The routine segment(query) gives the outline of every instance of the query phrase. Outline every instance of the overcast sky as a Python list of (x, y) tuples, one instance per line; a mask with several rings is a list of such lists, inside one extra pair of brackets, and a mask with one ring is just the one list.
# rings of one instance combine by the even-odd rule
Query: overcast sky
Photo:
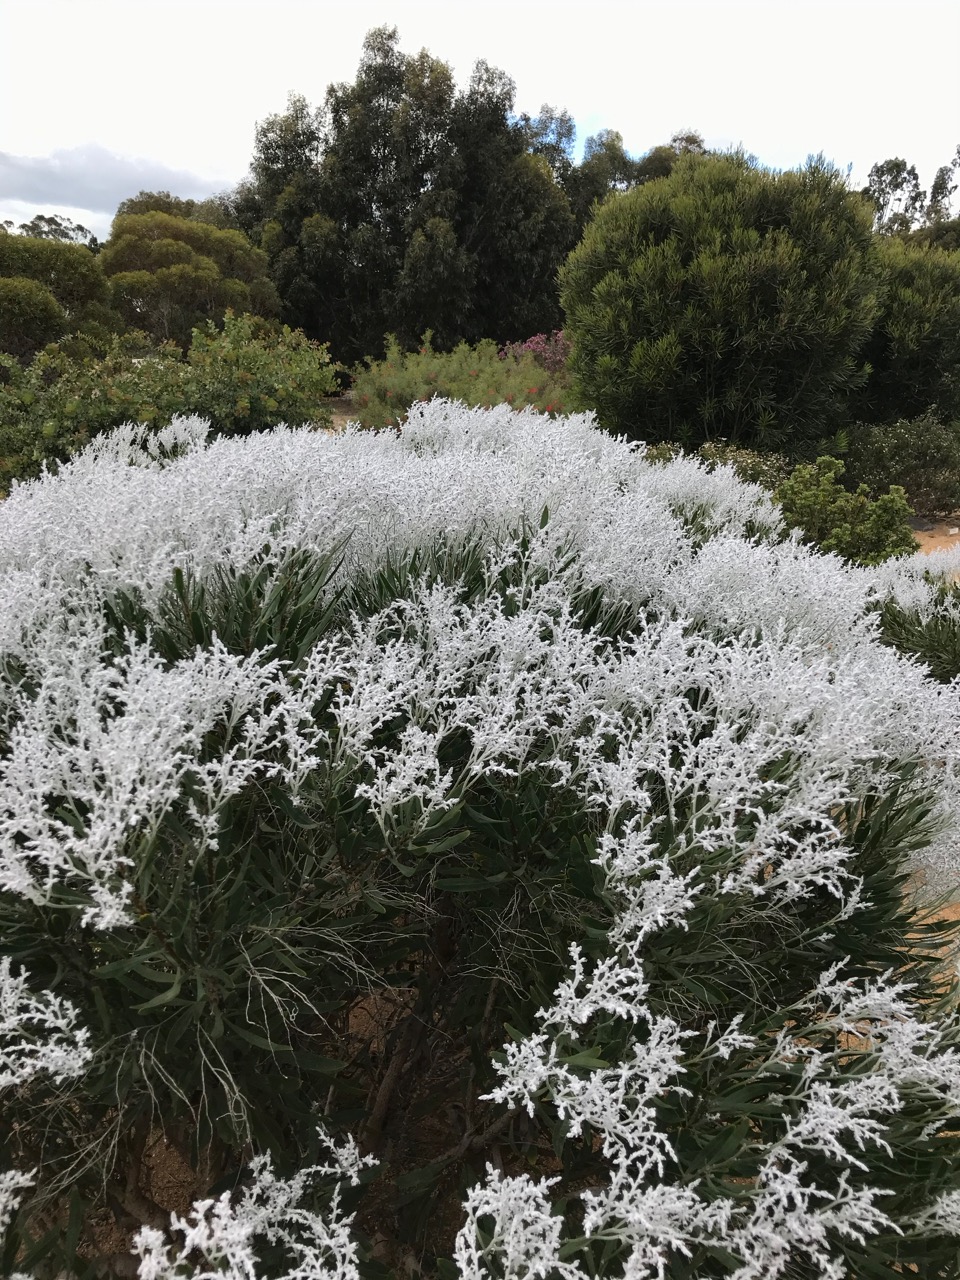
[(235, 184), (248, 170), (256, 121), (283, 110), (291, 90), (318, 104), (329, 82), (354, 80), (364, 34), (375, 25), (396, 25), (404, 52), (426, 49), (451, 65), (461, 86), (479, 57), (505, 70), (517, 84), (516, 110), (536, 113), (543, 102), (569, 110), (577, 123), (578, 145), (601, 128), (619, 129), (631, 154), (641, 154), (683, 128), (697, 129), (712, 148), (740, 145), (770, 168), (793, 168), (820, 151), (863, 184), (873, 162), (897, 155), (916, 165), (925, 187), (960, 142), (960, 0), (549, 0), (391, 0), (260, 0), (0, 0), (0, 219), (24, 220), (37, 212), (64, 212), (104, 237), (118, 202), (144, 188), (200, 197)]

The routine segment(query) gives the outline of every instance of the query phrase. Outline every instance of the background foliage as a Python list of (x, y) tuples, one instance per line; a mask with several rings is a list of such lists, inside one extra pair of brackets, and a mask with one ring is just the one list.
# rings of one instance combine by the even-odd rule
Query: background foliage
[(451, 353), (439, 353), (433, 350), (431, 333), (426, 333), (419, 351), (404, 352), (392, 334), (387, 338), (385, 359), (368, 363), (354, 372), (351, 414), (364, 427), (399, 426), (411, 405), (437, 396), (460, 401), (467, 405), (489, 407), (503, 402), (517, 409), (529, 406), (550, 414), (562, 413), (571, 391), (564, 372), (549, 372), (533, 352), (523, 350), (521, 343), (504, 355), (491, 340), (472, 347), (462, 342)]
[(267, 258), (239, 232), (155, 210), (150, 212), (118, 214), (98, 260), (109, 280), (113, 302), (130, 326), (148, 333), (159, 342), (174, 340), (186, 346), (193, 329), (209, 320), (219, 320), (227, 309), (271, 316), (279, 311), (279, 300), (267, 274)]
[(944, 516), (960, 509), (960, 422), (946, 420), (933, 410), (913, 418), (876, 425), (860, 423), (850, 428), (844, 460), (853, 483), (866, 485), (874, 497), (893, 484), (901, 485), (913, 509), (925, 516)]
[(864, 386), (850, 397), (849, 412), (857, 420), (875, 423), (888, 423), (919, 417), (932, 408), (950, 420), (960, 417), (960, 259), (960, 254), (894, 237), (880, 237), (875, 246), (881, 267), (880, 310), (859, 356), (869, 363), (869, 376)]
[(186, 407), (206, 417), (223, 434), (241, 434), (280, 423), (329, 425), (330, 413), (325, 400), (335, 388), (334, 369), (326, 348), (285, 327), (280, 329), (248, 316), (226, 314), (221, 331), (211, 324), (195, 331), (186, 357), (175, 343), (154, 347), (144, 334), (132, 332), (99, 345), (86, 342), (69, 346), (50, 345), (25, 367), (0, 356), (0, 365), (5, 381), (0, 382), (0, 483), (8, 490), (11, 480), (37, 476), (45, 463), (63, 461), (102, 432), (127, 422), (145, 423), (159, 430)]

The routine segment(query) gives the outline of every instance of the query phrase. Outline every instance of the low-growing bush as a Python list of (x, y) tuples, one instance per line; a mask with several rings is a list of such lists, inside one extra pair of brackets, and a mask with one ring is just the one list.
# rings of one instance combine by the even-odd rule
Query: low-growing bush
[(195, 329), (187, 357), (188, 371), (183, 403), (190, 411), (210, 420), (222, 434), (244, 434), (283, 422), (292, 427), (310, 423), (328, 426), (331, 420), (326, 398), (336, 390), (335, 372), (326, 345), (308, 340), (301, 331), (279, 326), (252, 315), (232, 316), (229, 312), (221, 330), (210, 321), (201, 329)]
[[(711, 471), (720, 466), (731, 466), (740, 479), (748, 483), (759, 484), (771, 491), (776, 490), (790, 475), (792, 468), (787, 458), (782, 454), (758, 452), (720, 441), (705, 443), (691, 455), (701, 460)], [(680, 445), (667, 442), (644, 446), (644, 458), (650, 462), (668, 462), (682, 455), (684, 451)]]
[(495, 342), (486, 340), (474, 346), (462, 343), (449, 353), (434, 352), (428, 333), (419, 352), (403, 352), (394, 337), (388, 336), (386, 355), (382, 361), (367, 360), (365, 367), (356, 369), (353, 382), (352, 412), (363, 427), (399, 426), (411, 405), (437, 397), (457, 400), (471, 407), (489, 407), (503, 402), (514, 408), (532, 407), (552, 415), (562, 414), (569, 406), (568, 387), (565, 375), (547, 372), (530, 353), (522, 353), (508, 360), (500, 360)]
[[(764, 490), (690, 457), (656, 465), (587, 421), (437, 402), (412, 408), (403, 433), (280, 431), (205, 445), (202, 423), (119, 431), (0, 505), (0, 1089), (0, 1216), (6, 1272), (118, 1276), (135, 1248), (143, 1279), (420, 1276), (800, 1280), (908, 1275), (954, 1280), (960, 1240), (960, 1040), (956, 974), (943, 962), (960, 926), (919, 911), (908, 890), (919, 864), (957, 888), (960, 701), (878, 640), (873, 616), (882, 588), (921, 608), (936, 594), (913, 565), (867, 570), (813, 553), (790, 538)], [(174, 1193), (151, 1161), (166, 1142), (184, 1172)], [(190, 1222), (166, 1213), (196, 1199)]]
[(903, 488), (910, 503), (918, 513), (931, 516), (948, 514), (960, 508), (960, 421), (945, 421), (936, 410), (932, 409), (919, 417), (883, 425), (857, 424), (847, 432), (848, 446), (844, 459), (851, 481), (865, 485), (875, 496), (895, 484)]
[(924, 663), (933, 678), (946, 684), (960, 676), (960, 586), (953, 583), (938, 587), (935, 595), (921, 611), (892, 599), (885, 600), (880, 609), (880, 637), (900, 653), (909, 654)]
[(531, 355), (538, 364), (549, 373), (560, 375), (565, 373), (571, 350), (571, 345), (561, 329), (548, 334), (537, 334), (523, 342), (509, 343), (499, 349), (498, 355), (501, 360), (519, 360), (525, 355)]
[(894, 556), (916, 552), (916, 544), (909, 520), (912, 512), (903, 489), (895, 484), (874, 500), (864, 484), (851, 493), (841, 485), (844, 463), (835, 458), (821, 457), (813, 464), (798, 465), (774, 494), (788, 525), (799, 530), (805, 541), (816, 544), (822, 551), (835, 552), (852, 560), (873, 564)]
[(309, 341), (299, 332), (278, 328), (255, 317), (227, 314), (222, 331), (211, 325), (196, 331), (185, 359), (176, 343), (154, 346), (143, 333), (131, 332), (100, 339), (82, 334), (46, 348), (24, 369), (0, 356), (5, 375), (0, 390), (0, 487), (7, 490), (12, 480), (36, 477), (46, 462), (62, 462), (96, 436), (128, 421), (160, 428), (185, 409), (206, 416), (220, 434), (241, 434), (284, 422), (293, 425), (331, 422), (325, 397), (335, 389), (333, 370), (326, 347)]

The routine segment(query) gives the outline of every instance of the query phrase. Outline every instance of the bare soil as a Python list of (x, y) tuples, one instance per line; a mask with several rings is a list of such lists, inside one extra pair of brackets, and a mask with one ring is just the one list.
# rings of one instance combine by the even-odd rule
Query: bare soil
[(329, 397), (326, 403), (332, 414), (332, 429), (337, 432), (342, 431), (348, 421), (353, 420), (351, 394), (347, 394), (335, 397)]
[(951, 548), (960, 543), (960, 512), (956, 512), (938, 521), (913, 520), (914, 535), (920, 549), (927, 553)]

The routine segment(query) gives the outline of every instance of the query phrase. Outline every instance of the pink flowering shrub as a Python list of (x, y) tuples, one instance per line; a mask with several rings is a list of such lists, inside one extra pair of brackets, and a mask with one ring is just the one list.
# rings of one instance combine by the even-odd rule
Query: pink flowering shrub
[[(0, 1226), (7, 1273), (128, 1275), (132, 1257), (141, 1280), (364, 1280), (378, 1276), (791, 1280), (795, 1277), (955, 1276), (960, 1232), (960, 1039), (955, 972), (944, 961), (960, 926), (936, 918), (937, 894), (960, 886), (960, 692), (880, 640), (878, 607), (929, 618), (946, 608), (934, 578), (958, 571), (957, 556), (856, 567), (802, 546), (761, 487), (690, 457), (655, 463), (592, 421), (437, 401), (411, 407), (402, 433), (293, 431), (211, 440), (197, 419), (106, 435), (56, 474), (17, 488), (0, 508)], [(190, 1211), (153, 1172), (150, 1153), (163, 1142), (178, 1155)]]
[(523, 342), (515, 342), (507, 344), (499, 349), (498, 355), (501, 360), (517, 360), (529, 354), (540, 367), (553, 374), (560, 375), (565, 373), (572, 346), (561, 329), (550, 334), (537, 334)]

